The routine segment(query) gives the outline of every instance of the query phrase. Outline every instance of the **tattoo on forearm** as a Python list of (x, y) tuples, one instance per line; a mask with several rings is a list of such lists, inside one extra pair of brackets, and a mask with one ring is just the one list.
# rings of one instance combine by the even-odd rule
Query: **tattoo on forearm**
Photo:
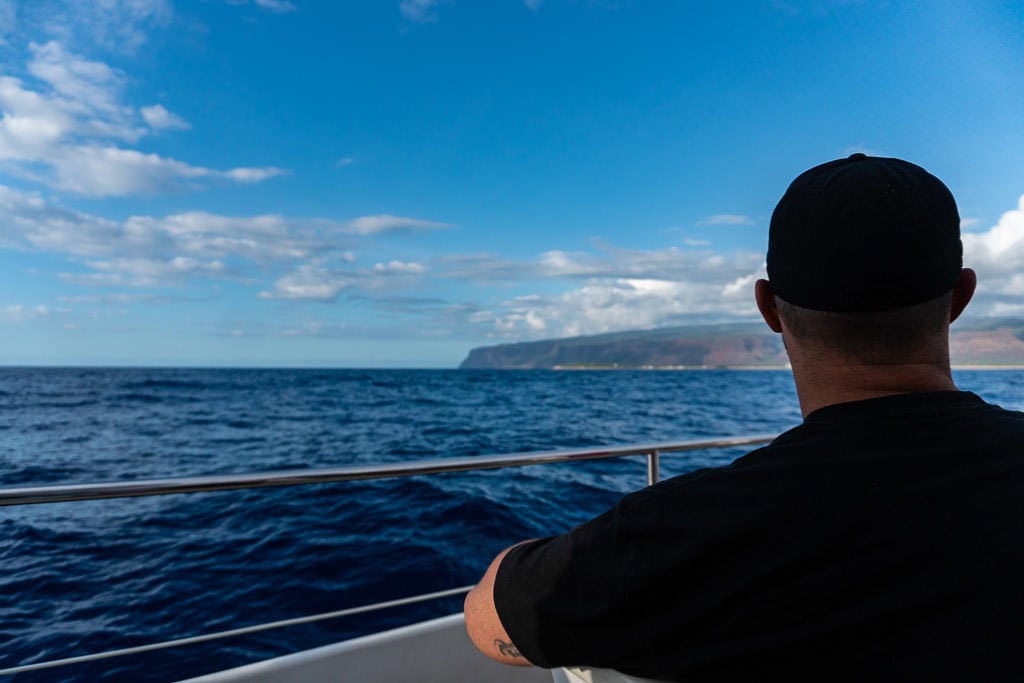
[(499, 639), (495, 639), (494, 643), (501, 655), (514, 658), (523, 658), (523, 656), (513, 643), (504, 641)]

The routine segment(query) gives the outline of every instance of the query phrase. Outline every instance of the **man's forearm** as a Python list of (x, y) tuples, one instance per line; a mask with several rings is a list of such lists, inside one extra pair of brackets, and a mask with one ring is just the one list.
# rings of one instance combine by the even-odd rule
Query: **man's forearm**
[(533, 665), (519, 651), (507, 633), (497, 613), (493, 596), (493, 588), (498, 568), (508, 552), (515, 546), (511, 546), (497, 555), (486, 571), (478, 584), (466, 597), (464, 608), (467, 631), (475, 646), (486, 656), (501, 663), (520, 666), (528, 666)]

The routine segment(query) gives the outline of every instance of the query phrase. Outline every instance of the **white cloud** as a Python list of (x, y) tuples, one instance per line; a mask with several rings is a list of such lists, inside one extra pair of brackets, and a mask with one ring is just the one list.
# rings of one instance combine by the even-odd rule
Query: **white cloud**
[[(274, 214), (238, 217), (198, 212), (179, 213), (162, 218), (134, 216), (120, 222), (47, 204), (38, 193), (23, 192), (0, 185), (0, 210), (6, 219), (0, 223), (0, 242), (12, 246), (32, 247), (69, 256), (132, 259), (164, 259), (169, 254), (202, 260), (237, 258), (262, 264), (293, 261), (328, 252), (341, 246), (322, 235), (340, 224), (322, 219), (291, 219)], [(342, 253), (341, 258), (352, 258), (350, 253)]]
[[(581, 287), (556, 296), (527, 296), (503, 302), (491, 318), (495, 330), (504, 336), (570, 336), (610, 332), (628, 329), (643, 329), (675, 324), (701, 316), (711, 319), (752, 318), (757, 311), (753, 303), (752, 285), (742, 298), (713, 282), (687, 281), (683, 282), (647, 279), (617, 279), (605, 281), (595, 280)], [(477, 321), (486, 320), (477, 314)]]
[(767, 279), (767, 274), (764, 270), (757, 272), (741, 276), (726, 284), (721, 290), (721, 298), (723, 302), (749, 302), (752, 298), (755, 284), (757, 279), (762, 278)]
[(408, 20), (421, 23), (436, 21), (436, 9), (438, 5), (443, 4), (445, 0), (401, 0), (399, 7), (403, 17)]
[(524, 0), (524, 5), (532, 11), (537, 11), (543, 3), (543, 0)]
[(1024, 317), (1024, 303), (997, 301), (986, 307), (985, 314), (990, 316), (999, 317)]
[(256, 6), (278, 13), (287, 13), (297, 10), (294, 4), (288, 0), (253, 0)]
[(995, 295), (1024, 296), (1024, 196), (1020, 197), (1017, 208), (1003, 214), (996, 225), (983, 232), (962, 234), (965, 265), (973, 268), (978, 272), (979, 280), (978, 295)]
[(670, 247), (658, 250), (634, 250), (604, 246), (601, 254), (573, 253), (557, 250), (540, 253), (534, 262), (519, 262), (506, 260), (487, 255), (466, 255), (438, 258), (438, 270), (453, 278), (485, 282), (527, 282), (542, 279), (657, 279), (671, 281), (700, 280), (730, 281), (755, 270), (763, 260), (763, 255), (751, 253), (738, 253), (725, 256)]
[(715, 214), (699, 222), (702, 225), (751, 225), (755, 223), (751, 218), (745, 215), (733, 214)]
[[(20, 191), (0, 184), (0, 247), (43, 251), (60, 254), (85, 267), (85, 272), (65, 272), (62, 279), (79, 284), (151, 287), (166, 284), (177, 285), (196, 278), (246, 279), (255, 265), (261, 273), (290, 270), (278, 278), (272, 291), (261, 294), (266, 298), (332, 299), (350, 283), (362, 289), (392, 289), (402, 287), (427, 271), (426, 265), (413, 261), (381, 261), (371, 268), (341, 270), (331, 264), (351, 264), (356, 258), (351, 249), (357, 238), (351, 234), (350, 223), (319, 218), (294, 218), (273, 214), (246, 216), (227, 216), (198, 211), (179, 213), (163, 217), (133, 216), (119, 222), (47, 203), (39, 193)], [(435, 224), (414, 219), (402, 219), (414, 223)]]
[(226, 267), (221, 261), (204, 261), (182, 256), (177, 256), (169, 259), (145, 258), (118, 258), (109, 260), (87, 261), (86, 264), (95, 272), (82, 274), (74, 273), (61, 273), (60, 277), (67, 281), (85, 285), (112, 286), (152, 287), (170, 284), (180, 284), (190, 279), (201, 278), (220, 278), (225, 275)]
[(336, 160), (335, 167), (339, 168), (351, 165), (356, 161), (350, 157), (343, 157)]
[(281, 277), (276, 280), (272, 291), (261, 291), (259, 297), (267, 299), (296, 299), (320, 301), (333, 301), (341, 291), (352, 283), (343, 272), (323, 267), (319, 263), (302, 264), (292, 272)]
[(207, 174), (207, 170), (189, 166), (188, 164), (154, 154), (145, 154), (138, 151), (109, 146), (82, 145), (65, 147), (48, 160), (54, 165), (55, 185), (61, 189), (80, 194), (97, 197), (152, 193), (182, 184), (189, 179), (197, 180)]
[(6, 45), (5, 37), (15, 29), (17, 21), (16, 7), (12, 0), (0, 0), (0, 46)]
[[(205, 258), (225, 258), (233, 256), (263, 264), (303, 259), (329, 250), (333, 247), (326, 239), (318, 236), (317, 224), (332, 224), (328, 222), (296, 220), (273, 214), (242, 217), (223, 216), (204, 212), (188, 212), (159, 219), (148, 217), (133, 217), (124, 222), (123, 230), (127, 239), (144, 239), (151, 244), (168, 240), (178, 252)], [(351, 255), (347, 253), (341, 257), (346, 258)]]
[(46, 305), (27, 306), (20, 304), (15, 304), (6, 306), (0, 310), (0, 319), (9, 323), (19, 323), (39, 318), (47, 317), (55, 311)]
[(241, 183), (255, 183), (275, 177), (284, 175), (288, 175), (289, 171), (275, 167), (253, 167), (245, 168), (243, 167), (221, 172), (204, 169), (206, 175), (217, 177), (225, 177)]
[(324, 332), (324, 326), (322, 322), (317, 320), (312, 320), (303, 323), (300, 327), (285, 328), (281, 333), (284, 337), (311, 337), (322, 336)]
[(151, 128), (159, 130), (186, 130), (191, 128), (190, 124), (178, 115), (172, 113), (159, 104), (148, 107), (141, 107), (140, 112), (146, 122)]
[(18, 23), (19, 33), (29, 35), (51, 35), (65, 44), (83, 46), (99, 46), (107, 50), (128, 53), (134, 52), (146, 42), (148, 32), (151, 28), (164, 25), (172, 18), (171, 0), (32, 0), (19, 4)]
[(0, 119), (0, 159), (30, 159), (45, 153), (55, 143), (70, 132), (76, 124), (74, 117), (58, 102), (44, 98), (36, 93), (24, 90), (20, 80), (0, 75), (0, 111), (3, 115)]
[[(726, 254), (670, 248), (650, 251), (630, 250), (604, 246), (600, 253), (574, 253), (557, 250), (540, 253), (533, 261), (517, 262), (486, 255), (468, 255), (437, 259), (435, 271), (447, 277), (483, 283), (502, 283), (512, 288), (550, 291), (552, 282), (578, 282), (570, 290), (554, 294), (523, 294), (492, 305), (462, 310), (461, 319), (470, 326), (489, 326), (497, 335), (511, 339), (544, 336), (552, 337), (658, 327), (693, 320), (757, 319), (752, 290), (756, 279), (765, 277), (763, 254)], [(964, 233), (965, 264), (979, 272), (979, 295), (971, 310), (985, 315), (1020, 315), (1024, 308), (1024, 195), (1014, 210), (1003, 213), (997, 224), (985, 231)]]
[(426, 267), (420, 263), (412, 262), (405, 262), (394, 260), (387, 263), (376, 263), (373, 270), (377, 273), (412, 274), (420, 274), (426, 272)]
[(261, 291), (259, 297), (266, 299), (300, 299), (318, 301), (333, 301), (343, 290), (356, 289), (363, 291), (402, 289), (413, 285), (428, 270), (423, 264), (393, 260), (387, 263), (379, 262), (369, 269), (330, 267), (321, 259), (313, 259), (277, 279), (272, 290)]
[(112, 146), (81, 145), (64, 147), (50, 158), (54, 171), (54, 185), (58, 188), (79, 194), (96, 197), (155, 194), (168, 189), (198, 187), (201, 180), (220, 179), (243, 183), (252, 183), (285, 174), (284, 170), (272, 167), (264, 168), (240, 168), (220, 171), (192, 165), (170, 158)]
[(296, 11), (296, 6), (289, 0), (227, 0), (227, 4), (240, 6), (243, 5), (254, 5), (262, 9), (281, 14)]
[(452, 227), (450, 224), (382, 214), (365, 216), (354, 219), (347, 224), (348, 231), (361, 235), (370, 235), (401, 230), (413, 230), (436, 229)]
[(114, 139), (133, 142), (146, 132), (136, 122), (132, 109), (118, 104), (122, 76), (104, 64), (87, 60), (67, 52), (56, 42), (43, 45), (32, 43), (30, 47), (32, 57), (27, 70), (38, 79), (43, 87), (38, 90), (28, 89), (20, 79), (0, 75), (0, 158), (24, 158), (31, 162), (54, 151), (55, 145), (71, 137)]
[(150, 305), (157, 304), (176, 304), (191, 300), (183, 297), (175, 297), (163, 295), (115, 293), (66, 296), (57, 297), (58, 302), (72, 304), (90, 304), (119, 305), (144, 304)]
[(961, 230), (970, 230), (977, 227), (982, 224), (983, 221), (979, 218), (965, 218), (961, 218), (960, 225)]
[(586, 264), (572, 255), (560, 250), (553, 250), (541, 253), (538, 257), (539, 270), (549, 277), (568, 277), (593, 274), (598, 266), (591, 264)]
[[(39, 88), (33, 89), (17, 78), (0, 75), (0, 161), (6, 161), (8, 169), (32, 180), (38, 180), (60, 189), (88, 196), (120, 196), (143, 193), (150, 194), (167, 190), (198, 187), (211, 180), (247, 183), (258, 182), (286, 173), (282, 169), (271, 167), (216, 170), (119, 146), (115, 142), (134, 143), (148, 132), (135, 109), (120, 103), (122, 76), (105, 64), (85, 59), (69, 52), (59, 43), (52, 41), (45, 44), (30, 44), (32, 57), (27, 70), (39, 80)], [(186, 123), (160, 105), (141, 110), (141, 118), (152, 127), (180, 127)]]
[(439, 270), (449, 277), (472, 279), (479, 282), (505, 282), (521, 287), (537, 287), (541, 281), (583, 281), (580, 285), (560, 294), (533, 294), (518, 296), (486, 309), (464, 310), (463, 320), (472, 326), (489, 325), (498, 334), (507, 338), (593, 334), (627, 329), (650, 328), (697, 319), (703, 320), (749, 318), (754, 317), (753, 284), (758, 277), (764, 277), (763, 255), (742, 253), (726, 255), (687, 251), (673, 247), (649, 251), (621, 249), (605, 245), (601, 254), (571, 253), (556, 251), (543, 252), (533, 262), (519, 263), (479, 255), (438, 260)]
[(92, 61), (70, 53), (59, 42), (51, 41), (44, 44), (30, 43), (32, 58), (28, 65), (28, 70), (32, 75), (51, 86), (54, 92), (67, 103), (88, 113), (120, 114), (125, 111), (117, 102), (117, 93), (123, 78), (109, 66), (101, 62)]

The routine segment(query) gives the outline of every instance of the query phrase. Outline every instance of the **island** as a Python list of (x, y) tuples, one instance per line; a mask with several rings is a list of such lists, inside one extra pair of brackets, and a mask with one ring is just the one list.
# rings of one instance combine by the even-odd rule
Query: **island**
[[(769, 332), (763, 324), (750, 322), (693, 325), (501, 344), (473, 348), (459, 367), (463, 369), (542, 369), (557, 370), (642, 369), (767, 369), (787, 367), (787, 360), (780, 336)], [(951, 327), (950, 345), (952, 365), (958, 368), (1003, 368), (1024, 367), (1024, 320), (1001, 318), (974, 318), (959, 321)]]

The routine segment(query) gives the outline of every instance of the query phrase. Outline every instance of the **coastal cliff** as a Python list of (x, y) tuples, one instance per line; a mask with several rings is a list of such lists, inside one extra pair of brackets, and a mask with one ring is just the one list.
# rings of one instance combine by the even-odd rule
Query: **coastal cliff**
[[(759, 368), (784, 367), (787, 362), (780, 336), (770, 333), (762, 324), (740, 323), (666, 328), (485, 346), (472, 349), (459, 367), (463, 369), (563, 369), (667, 368)], [(951, 357), (954, 366), (1024, 366), (1024, 319), (976, 319), (959, 321), (952, 327), (950, 339)]]

